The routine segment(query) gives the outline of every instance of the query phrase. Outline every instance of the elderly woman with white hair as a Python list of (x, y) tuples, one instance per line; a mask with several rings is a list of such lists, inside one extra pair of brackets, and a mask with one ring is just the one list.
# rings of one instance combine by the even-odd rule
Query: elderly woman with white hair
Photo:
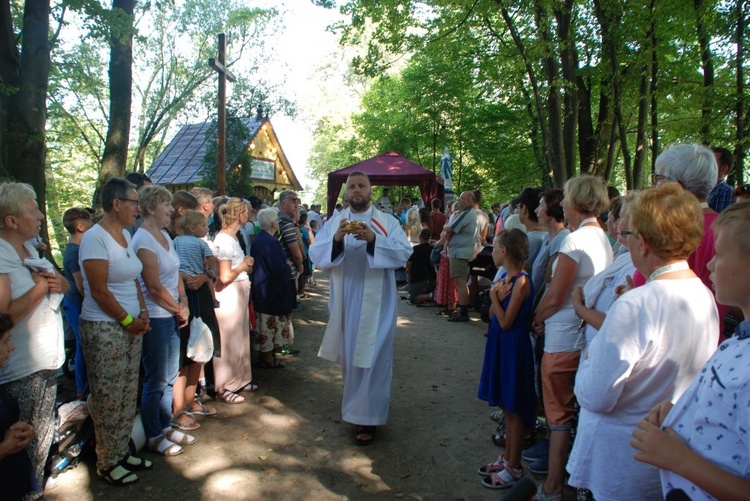
[(279, 221), (278, 211), (273, 208), (260, 210), (256, 219), (262, 230), (256, 236), (251, 251), (254, 259), (252, 297), (255, 311), (258, 316), (258, 329), (260, 333), (260, 353), (259, 366), (270, 368), (283, 368), (285, 363), (274, 359), (274, 348), (293, 344), (294, 334), (291, 315), (293, 305), (289, 281), (291, 272), (281, 244), (275, 236), (278, 231)]
[[(54, 433), (54, 407), (56, 396), (56, 371), (64, 362), (63, 333), (61, 311), (62, 294), (68, 290), (68, 282), (47, 263), (52, 271), (43, 271), (23, 265), (26, 259), (39, 257), (36, 250), (26, 242), (38, 236), (43, 218), (36, 201), (36, 194), (31, 186), (21, 183), (1, 183), (0, 188), (0, 313), (9, 315), (15, 324), (13, 342), (15, 349), (9, 356), (7, 363), (0, 370), (0, 388), (17, 399), (20, 409), (19, 420), (31, 424), (36, 432), (27, 449), (37, 478), (38, 488), (26, 494), (32, 499), (42, 497), (45, 465)], [(20, 484), (25, 479), (17, 479)]]
[[(652, 176), (652, 185), (658, 186), (666, 182), (675, 181), (679, 183), (697, 198), (702, 209), (704, 234), (700, 244), (693, 254), (688, 257), (688, 263), (690, 267), (713, 293), (713, 287), (709, 277), (711, 271), (706, 267), (715, 254), (714, 246), (715, 236), (711, 226), (719, 214), (709, 207), (707, 198), (716, 183), (718, 169), (715, 156), (711, 149), (698, 144), (676, 144), (669, 147), (656, 158), (655, 165), (655, 172)], [(719, 317), (720, 333), (723, 333), (723, 318), (729, 311), (729, 307), (717, 303)], [(634, 282), (636, 286), (641, 285), (646, 280), (642, 277)]]

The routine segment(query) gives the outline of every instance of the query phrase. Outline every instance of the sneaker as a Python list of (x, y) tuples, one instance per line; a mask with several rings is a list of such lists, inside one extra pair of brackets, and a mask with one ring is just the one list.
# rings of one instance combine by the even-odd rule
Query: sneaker
[(522, 451), (522, 459), (529, 462), (534, 462), (541, 458), (549, 455), (549, 451), (550, 445), (549, 440), (545, 439), (526, 449)]
[(544, 456), (529, 464), (528, 469), (532, 474), (539, 475), (547, 475), (548, 471), (549, 456)]
[(455, 313), (447, 318), (447, 321), (452, 322), (468, 322), (469, 320), (469, 316), (467, 315), (461, 315), (460, 313), (456, 312)]

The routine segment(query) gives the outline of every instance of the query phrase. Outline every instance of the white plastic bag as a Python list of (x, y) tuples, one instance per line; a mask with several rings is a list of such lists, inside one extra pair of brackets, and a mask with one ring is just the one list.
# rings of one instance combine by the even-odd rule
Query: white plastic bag
[(187, 348), (187, 356), (192, 360), (199, 363), (206, 363), (212, 358), (214, 349), (212, 334), (209, 328), (200, 317), (194, 317), (190, 324), (190, 335)]

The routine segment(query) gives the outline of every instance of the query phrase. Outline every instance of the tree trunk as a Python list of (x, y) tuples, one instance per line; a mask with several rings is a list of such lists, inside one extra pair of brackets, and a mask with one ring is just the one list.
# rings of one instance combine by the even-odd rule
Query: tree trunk
[[(634, 185), (631, 158), (627, 143), (627, 132), (622, 113), (622, 74), (618, 62), (617, 48), (619, 44), (614, 32), (620, 25), (622, 16), (620, 12), (614, 12), (610, 9), (620, 7), (611, 7), (605, 10), (600, 0), (594, 0), (596, 16), (600, 24), (603, 49), (603, 53), (610, 67), (613, 99), (613, 108), (623, 159), (627, 190), (633, 189)], [(610, 150), (615, 147), (614, 141), (610, 143)]]
[(544, 55), (542, 62), (545, 72), (548, 88), (547, 104), (548, 120), (548, 143), (546, 147), (549, 152), (554, 185), (561, 188), (567, 179), (567, 171), (565, 167), (563, 117), (562, 116), (562, 101), (560, 86), (558, 66), (555, 56), (554, 44), (550, 30), (550, 20), (541, 1), (536, 0), (534, 4), (537, 29), (541, 37)]
[(563, 144), (564, 166), (567, 179), (576, 175), (575, 165), (576, 153), (576, 134), (578, 123), (578, 115), (579, 93), (577, 76), (578, 70), (578, 59), (576, 51), (571, 19), (574, 2), (570, 0), (564, 0), (560, 9), (555, 9), (558, 31), (558, 40), (560, 48), (560, 56), (562, 75), (564, 81), (563, 134)]
[(578, 143), (581, 174), (591, 174), (596, 172), (597, 162), (597, 141), (594, 130), (592, 117), (591, 86), (587, 84), (580, 75), (576, 78), (578, 82), (577, 86), (579, 98), (578, 117)]
[(738, 186), (744, 185), (744, 161), (745, 157), (746, 141), (744, 119), (744, 78), (743, 61), (745, 56), (744, 51), (744, 37), (746, 22), (744, 11), (744, 0), (737, 0), (737, 42), (736, 67), (737, 96), (736, 109), (737, 116), (736, 131), (735, 166), (734, 177)]
[(694, 6), (696, 17), (696, 26), (700, 48), (703, 74), (703, 91), (701, 111), (701, 122), (700, 131), (701, 141), (705, 144), (711, 144), (711, 127), (713, 103), (714, 68), (710, 48), (710, 36), (707, 29), (705, 19), (705, 12), (703, 0), (694, 0)]
[[(7, 99), (7, 128), (3, 137), (7, 154), (6, 171), (14, 180), (30, 184), (35, 190), (40, 210), (46, 214), (46, 183), (45, 170), (46, 148), (45, 143), (46, 105), (50, 63), (49, 40), (49, 26), (50, 8), (48, 0), (26, 0), (24, 9), (22, 47), (19, 58), (14, 61), (4, 61), (9, 54), (13, 58), (13, 48), (8, 45), (9, 40), (4, 35), (3, 60), (3, 72), (7, 71), (17, 77), (10, 82), (17, 82), (18, 90)], [(47, 240), (46, 221), (43, 221), (42, 238)], [(3, 19), (3, 29), (7, 29), (10, 21)], [(3, 5), (4, 16), (9, 14), (9, 7)], [(16, 70), (11, 69), (15, 62)]]
[(652, 55), (657, 48), (651, 45), (654, 38), (653, 33), (655, 29), (655, 9), (657, 0), (651, 0), (649, 12), (649, 27), (644, 44), (645, 47), (641, 54), (643, 60), (643, 64), (639, 81), (639, 88), (638, 111), (635, 156), (633, 168), (634, 189), (641, 189), (643, 186), (645, 161), (648, 151), (647, 143), (648, 139), (648, 133), (650, 94), (651, 65), (653, 61)]
[[(658, 113), (658, 101), (657, 97), (658, 87), (658, 54), (656, 49), (658, 45), (658, 41), (655, 28), (652, 23), (651, 35), (651, 80), (650, 86), (651, 90), (651, 108), (650, 117), (651, 139), (651, 173), (655, 173), (655, 162), (657, 157), (660, 152), (660, 141)], [(652, 21), (655, 25), (656, 13), (656, 0), (652, 0)]]
[(9, 144), (8, 135), (10, 118), (10, 105), (20, 84), (19, 72), (20, 56), (16, 42), (9, 0), (0, 0), (0, 79), (7, 88), (0, 93), (0, 105), (3, 111), (0, 115), (0, 173), (10, 176), (8, 161), (8, 152)]
[(100, 193), (101, 187), (112, 177), (123, 177), (126, 171), (131, 117), (132, 85), (132, 50), (134, 10), (135, 0), (114, 0), (112, 10), (117, 16), (121, 22), (110, 29), (110, 56), (109, 69), (110, 91), (110, 108), (108, 128), (97, 187), (94, 195), (93, 206), (97, 208), (101, 208)]
[(544, 103), (531, 60), (528, 55), (525, 46), (515, 25), (507, 9), (503, 5), (503, 0), (497, 0), (503, 18), (508, 28), (512, 38), (524, 62), (527, 75), (531, 84), (534, 100), (534, 106), (536, 113), (536, 119), (539, 126), (539, 134), (541, 138), (541, 146), (544, 153), (545, 167), (543, 174), (543, 178), (546, 186), (550, 175), (549, 173), (554, 171), (554, 165), (550, 148), (547, 147), (549, 143), (549, 132)]

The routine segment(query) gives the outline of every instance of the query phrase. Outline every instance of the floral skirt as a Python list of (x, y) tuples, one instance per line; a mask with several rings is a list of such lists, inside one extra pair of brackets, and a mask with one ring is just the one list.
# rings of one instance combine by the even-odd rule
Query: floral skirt
[(437, 278), (434, 300), (438, 305), (445, 306), (458, 302), (458, 295), (454, 280), (450, 276), (450, 263), (449, 258), (445, 255), (441, 255)]

